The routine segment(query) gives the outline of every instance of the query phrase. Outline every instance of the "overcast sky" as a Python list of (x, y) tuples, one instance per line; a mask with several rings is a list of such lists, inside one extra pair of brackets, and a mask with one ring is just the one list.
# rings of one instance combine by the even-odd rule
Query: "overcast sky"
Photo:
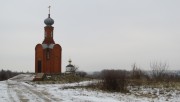
[(151, 62), (164, 62), (169, 64), (169, 69), (175, 70), (180, 68), (180, 5), (180, 0), (1, 0), (0, 5), (0, 45), (1, 43), (0, 52), (0, 69), (7, 69), (15, 71), (29, 71), (34, 72), (35, 52), (35, 48), (36, 44), (41, 43), (44, 39), (44, 20), (48, 15), (48, 6), (51, 5), (51, 17), (55, 20), (54, 27), (54, 41), (62, 46), (62, 70), (65, 71), (65, 67), (68, 63), (70, 57), (72, 60), (72, 64), (78, 65), (80, 70), (89, 71), (99, 71), (103, 69), (125, 69), (130, 70), (133, 63), (135, 63), (142, 69), (149, 70)]

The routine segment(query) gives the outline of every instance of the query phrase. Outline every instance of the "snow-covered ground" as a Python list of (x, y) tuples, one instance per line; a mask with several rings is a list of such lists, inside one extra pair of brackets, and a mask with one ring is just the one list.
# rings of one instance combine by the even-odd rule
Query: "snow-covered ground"
[[(143, 87), (137, 90), (136, 88), (132, 88), (131, 93), (124, 94), (115, 92), (113, 93), (93, 90), (81, 88), (72, 88), (74, 86), (84, 86), (94, 82), (95, 81), (86, 81), (78, 83), (64, 84), (45, 84), (39, 85), (41, 84), (35, 84), (30, 82), (33, 78), (35, 76), (28, 74), (22, 74), (17, 76), (6, 81), (1, 81), (0, 84), (0, 102), (166, 102), (180, 102), (180, 91), (178, 90), (174, 90), (174, 89), (166, 91), (162, 89), (154, 88), (143, 88)], [(67, 88), (67, 87), (71, 87), (71, 88)]]

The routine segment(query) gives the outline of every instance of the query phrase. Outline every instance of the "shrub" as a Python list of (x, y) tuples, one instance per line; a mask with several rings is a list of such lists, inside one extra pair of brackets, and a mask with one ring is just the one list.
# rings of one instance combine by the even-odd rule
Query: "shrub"
[(82, 71), (78, 71), (75, 73), (81, 77), (84, 77), (88, 74), (86, 72)]
[(122, 70), (104, 70), (100, 73), (102, 74), (102, 78), (103, 82), (102, 80), (103, 85), (103, 89), (110, 91), (117, 91), (126, 92), (127, 90), (126, 75), (126, 71)]

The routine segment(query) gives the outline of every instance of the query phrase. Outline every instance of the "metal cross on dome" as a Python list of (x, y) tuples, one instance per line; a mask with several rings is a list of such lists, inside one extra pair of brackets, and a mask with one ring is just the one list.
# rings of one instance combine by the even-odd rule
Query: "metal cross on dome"
[(50, 10), (51, 6), (47, 7), (49, 8), (49, 13), (50, 15)]

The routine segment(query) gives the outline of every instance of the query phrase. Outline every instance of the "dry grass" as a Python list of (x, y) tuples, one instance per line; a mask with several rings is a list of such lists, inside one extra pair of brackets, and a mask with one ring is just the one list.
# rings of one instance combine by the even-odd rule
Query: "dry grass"
[(35, 81), (35, 83), (40, 84), (58, 84), (69, 83), (78, 82), (82, 81), (91, 80), (90, 78), (82, 77), (78, 75), (74, 74), (60, 74), (62, 75), (58, 74), (56, 75), (46, 75), (46, 76), (43, 81)]

